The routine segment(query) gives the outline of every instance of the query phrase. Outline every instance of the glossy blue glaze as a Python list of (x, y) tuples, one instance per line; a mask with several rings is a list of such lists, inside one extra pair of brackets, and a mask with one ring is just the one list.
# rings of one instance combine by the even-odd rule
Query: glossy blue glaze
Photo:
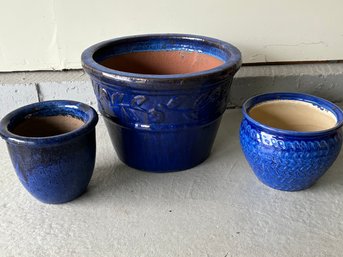
[[(99, 110), (103, 115), (113, 144), (120, 159), (129, 166), (142, 170), (161, 172), (181, 170), (193, 167), (206, 159), (209, 155), (216, 135), (220, 120), (228, 102), (229, 90), (233, 77), (241, 65), (241, 56), (239, 51), (233, 46), (225, 42), (211, 38), (199, 36), (174, 34), (157, 34), (128, 37), (110, 40), (92, 46), (84, 51), (82, 55), (83, 68), (90, 75), (98, 103)], [(196, 51), (213, 56), (223, 61), (222, 65), (205, 71), (186, 74), (164, 75), (153, 75), (124, 72), (108, 68), (98, 63), (108, 58), (125, 53), (148, 51), (162, 51), (168, 51), (180, 50), (189, 52)]]
[[(276, 189), (288, 191), (295, 191), (305, 189), (309, 187), (314, 183), (326, 172), (336, 159), (340, 151), (342, 143), (342, 134), (341, 127), (343, 123), (343, 114), (340, 108), (328, 101), (321, 98), (305, 94), (295, 93), (270, 93), (253, 97), (246, 101), (243, 106), (243, 118), (240, 130), (240, 141), (243, 152), (252, 169), (260, 181), (269, 186)], [(331, 112), (336, 116), (337, 120), (336, 126), (331, 129), (313, 132), (301, 132), (285, 130), (270, 127), (262, 124), (251, 118), (248, 113), (251, 108), (257, 104), (267, 101), (281, 99), (305, 101)]]
[[(71, 101), (58, 100), (36, 103), (22, 107), (10, 113), (1, 120), (0, 125), (0, 135), (7, 143), (8, 150), (15, 170), (20, 181), (24, 186), (34, 197), (43, 202), (48, 203), (62, 203), (70, 201), (82, 194), (86, 189), (92, 175), (94, 167), (96, 150), (95, 141), (95, 127), (98, 120), (98, 116), (94, 109), (82, 103)], [(45, 137), (30, 137), (17, 135), (11, 132), (16, 125), (31, 117), (38, 117), (55, 116), (57, 115), (70, 116), (82, 120), (85, 124), (79, 128), (67, 133)]]

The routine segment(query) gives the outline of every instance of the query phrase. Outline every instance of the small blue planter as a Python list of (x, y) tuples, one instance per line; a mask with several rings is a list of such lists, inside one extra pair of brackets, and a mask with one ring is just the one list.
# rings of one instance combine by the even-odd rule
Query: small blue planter
[[(224, 111), (228, 102), (229, 90), (234, 75), (241, 65), (241, 55), (237, 48), (225, 42), (211, 38), (191, 35), (171, 34), (158, 34), (127, 37), (106, 41), (92, 46), (84, 51), (82, 55), (83, 68), (90, 75), (98, 102), (98, 107), (103, 116), (116, 151), (120, 159), (129, 166), (142, 170), (160, 172), (183, 170), (194, 166), (204, 161), (209, 155)], [(213, 57), (221, 61), (221, 65), (209, 69), (187, 73), (169, 74), (160, 73), (156, 74), (144, 74), (134, 70), (129, 62), (122, 63), (125, 67), (121, 70), (107, 67), (101, 63), (111, 58), (133, 53), (159, 52), (160, 51), (170, 52), (199, 53)], [(139, 66), (148, 66), (144, 60), (139, 60)], [(163, 63), (169, 62), (161, 57)]]
[[(309, 187), (314, 183), (326, 172), (336, 159), (340, 151), (342, 143), (342, 134), (341, 127), (343, 123), (343, 114), (340, 108), (328, 101), (321, 98), (305, 94), (295, 93), (270, 93), (253, 97), (246, 101), (243, 106), (243, 118), (240, 130), (240, 140), (241, 146), (246, 158), (255, 174), (261, 182), (273, 188), (288, 191), (295, 191), (305, 189)], [(337, 120), (336, 126), (330, 129), (313, 132), (300, 132), (278, 129), (264, 125), (253, 119), (248, 114), (250, 109), (256, 105), (263, 102), (273, 100), (285, 100), (283, 99), (304, 101), (325, 109), (331, 112), (336, 116)]]
[[(62, 203), (70, 201), (82, 194), (86, 189), (92, 175), (94, 167), (96, 150), (95, 141), (95, 127), (98, 120), (98, 116), (94, 109), (82, 103), (71, 101), (48, 101), (33, 104), (22, 107), (10, 113), (1, 120), (0, 127), (0, 134), (3, 139), (7, 141), (8, 150), (15, 170), (20, 181), (24, 186), (34, 197), (43, 202), (48, 203)], [(50, 136), (28, 136), (17, 133), (16, 129), (19, 125), (32, 119), (39, 119), (53, 116), (66, 117), (72, 117), (82, 121), (83, 125), (69, 132)], [(29, 133), (36, 133), (37, 127)], [(31, 129), (28, 129), (23, 132), (25, 133)]]

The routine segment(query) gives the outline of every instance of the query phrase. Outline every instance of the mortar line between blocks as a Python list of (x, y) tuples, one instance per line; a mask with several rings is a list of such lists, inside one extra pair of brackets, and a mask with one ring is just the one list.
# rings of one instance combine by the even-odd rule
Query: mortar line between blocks
[(41, 102), (43, 101), (43, 96), (42, 96), (40, 87), (39, 83), (35, 83), (35, 87), (37, 95), (38, 101)]

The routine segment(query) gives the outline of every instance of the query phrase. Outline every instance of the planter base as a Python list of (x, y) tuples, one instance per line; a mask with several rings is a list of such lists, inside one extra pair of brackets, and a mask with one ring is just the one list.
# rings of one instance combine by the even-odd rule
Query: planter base
[(179, 171), (191, 168), (201, 163), (207, 159), (210, 154), (221, 119), (221, 117), (210, 123), (200, 127), (180, 129), (161, 132), (157, 131), (141, 130), (124, 127), (109, 119), (104, 117), (105, 123), (108, 130), (114, 147), (120, 160), (130, 167), (140, 170), (155, 172), (166, 172)]

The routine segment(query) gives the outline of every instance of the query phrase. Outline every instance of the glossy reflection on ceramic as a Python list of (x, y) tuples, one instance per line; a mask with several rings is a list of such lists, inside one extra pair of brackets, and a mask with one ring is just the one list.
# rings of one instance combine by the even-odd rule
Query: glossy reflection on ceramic
[(79, 102), (71, 101), (56, 100), (37, 103), (22, 107), (10, 113), (1, 120), (0, 127), (0, 135), (7, 143), (8, 151), (19, 180), (32, 195), (39, 200), (46, 203), (62, 203), (70, 201), (82, 194), (86, 189), (92, 175), (94, 167), (96, 150), (95, 141), (95, 127), (98, 120), (98, 116), (94, 109), (89, 106)]
[(225, 42), (216, 39), (199, 36), (174, 34), (158, 34), (127, 37), (106, 41), (90, 47), (83, 52), (82, 57), (83, 68), (90, 75), (98, 102), (99, 111), (103, 114), (113, 144), (120, 159), (129, 166), (142, 170), (161, 172), (181, 170), (193, 167), (206, 159), (209, 155), (224, 111), (228, 102), (229, 90), (233, 77), (241, 65), (241, 55), (237, 48)]
[[(240, 143), (245, 156), (253, 171), (260, 181), (269, 186), (276, 189), (288, 191), (295, 191), (305, 189), (312, 185), (326, 172), (336, 159), (340, 151), (342, 143), (342, 134), (341, 127), (343, 123), (343, 114), (340, 108), (328, 101), (321, 98), (305, 94), (295, 93), (270, 93), (253, 97), (246, 101), (243, 106), (243, 118), (240, 129)], [(295, 117), (300, 110), (299, 107), (293, 106), (293, 112), (288, 113), (292, 117), (289, 124), (285, 124), (278, 122), (273, 122), (278, 126), (289, 128), (293, 127), (306, 131), (299, 131), (277, 128), (258, 122), (263, 121), (268, 124), (274, 124), (270, 119), (281, 120), (278, 116), (271, 116), (276, 114), (274, 105), (274, 113), (271, 108), (267, 114), (270, 115), (267, 120), (260, 116), (258, 120), (251, 118), (257, 114), (250, 112), (254, 107), (275, 101), (283, 101), (294, 101), (308, 103), (315, 109), (312, 115), (316, 115), (316, 111), (323, 113), (317, 113), (321, 120), (325, 120), (326, 125), (320, 124), (320, 120), (303, 117), (304, 121), (299, 123), (299, 126), (294, 125)], [(318, 126), (315, 124), (306, 124), (306, 122), (316, 122)]]

